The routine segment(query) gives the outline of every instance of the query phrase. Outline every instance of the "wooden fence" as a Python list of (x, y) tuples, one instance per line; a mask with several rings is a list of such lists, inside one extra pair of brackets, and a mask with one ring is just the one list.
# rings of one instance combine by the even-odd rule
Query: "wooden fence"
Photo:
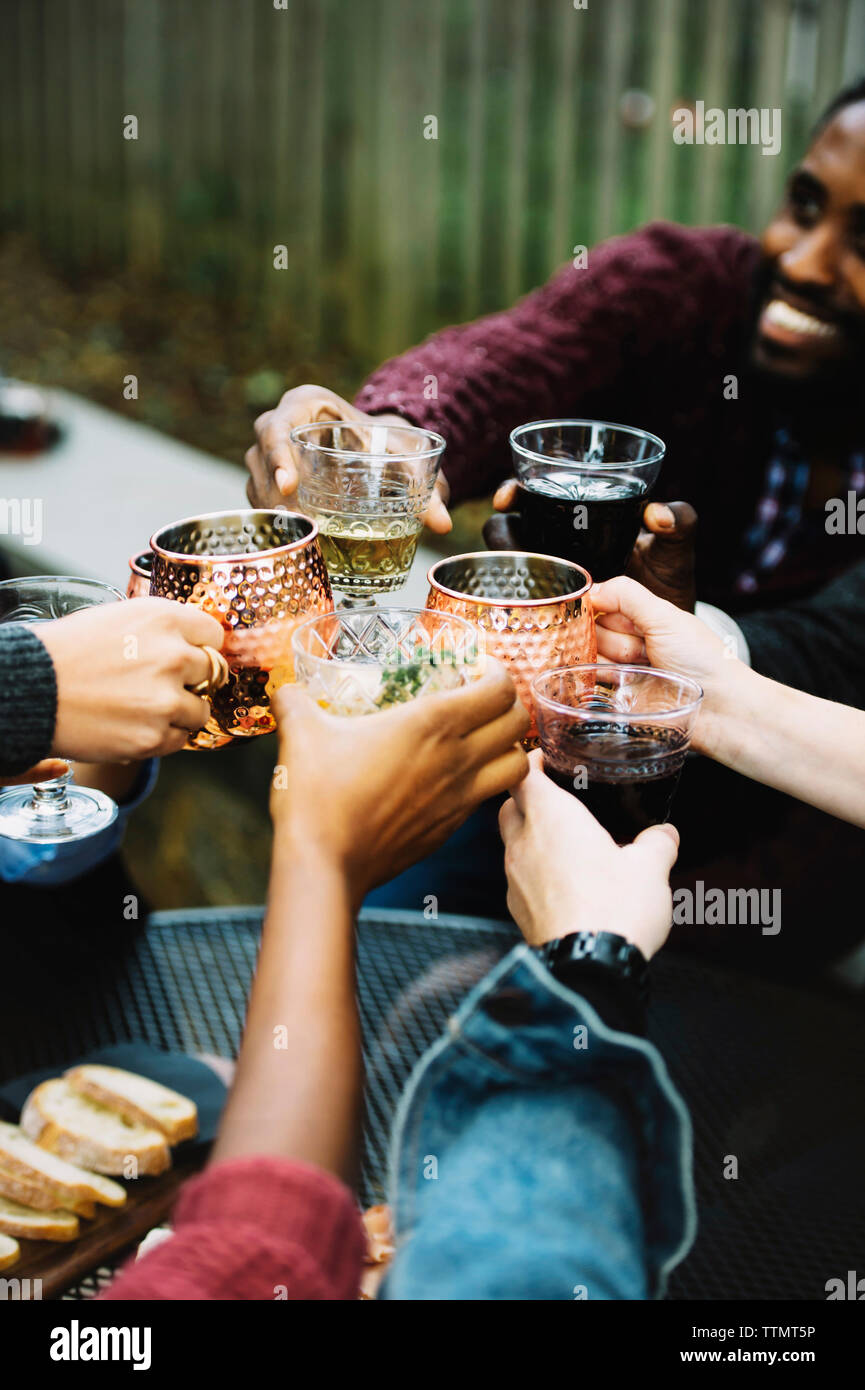
[[(865, 0), (585, 0), (476, 0), (0, 0), (0, 226), (22, 228), (71, 273), (92, 267), (126, 268), (234, 299), (262, 329), (290, 314), (309, 349), (349, 350), (372, 362), (441, 324), (507, 304), (585, 244), (658, 215), (690, 222), (726, 220), (757, 228), (771, 208), (815, 114), (841, 83), (865, 73)], [(782, 108), (783, 144), (778, 157), (764, 157), (758, 145), (677, 145), (672, 138), (674, 107), (699, 101), (710, 107)], [(274, 246), (287, 247), (286, 269), (274, 268)], [(133, 115), (138, 138), (124, 139), (124, 122)]]

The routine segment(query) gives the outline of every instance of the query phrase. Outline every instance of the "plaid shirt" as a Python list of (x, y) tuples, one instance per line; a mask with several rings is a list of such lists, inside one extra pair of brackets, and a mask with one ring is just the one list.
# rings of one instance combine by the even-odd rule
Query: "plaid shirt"
[[(754, 593), (760, 586), (762, 580), (780, 565), (792, 543), (802, 530), (804, 506), (811, 477), (811, 464), (804, 456), (794, 437), (786, 427), (782, 426), (775, 431), (772, 454), (767, 469), (764, 491), (757, 505), (755, 519), (744, 537), (745, 567), (734, 583), (736, 590), (744, 595)], [(865, 493), (865, 450), (854, 450), (845, 463), (845, 491), (852, 491), (858, 496)]]

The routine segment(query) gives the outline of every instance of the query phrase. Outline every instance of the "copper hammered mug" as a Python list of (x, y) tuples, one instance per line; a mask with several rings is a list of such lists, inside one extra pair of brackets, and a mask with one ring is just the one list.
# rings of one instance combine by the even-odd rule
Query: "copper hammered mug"
[(463, 554), (438, 561), (428, 572), (430, 587), (426, 605), (428, 609), (455, 614), (472, 622), (483, 633), (484, 651), (506, 665), (532, 720), (525, 742), (536, 743), (538, 734), (531, 683), (539, 673), (560, 667), (595, 662), (598, 654), (590, 593), (593, 581), (586, 570), (572, 562), (536, 553), (516, 551), (491, 551)]
[(130, 576), (127, 583), (126, 594), (127, 599), (149, 596), (153, 561), (153, 552), (149, 550), (133, 555), (128, 561)]
[(211, 719), (186, 745), (196, 749), (221, 747), (236, 738), (247, 738), (267, 733), (276, 727), (269, 703), (275, 690), (293, 678), (291, 640), (295, 628), (307, 617), (333, 611), (333, 598), (315, 523), (303, 514), (284, 511), (250, 510), (212, 513), (175, 522), (156, 532), (150, 542), (153, 558), (149, 591), (152, 596), (196, 604), (217, 619), (225, 630), (222, 653), (228, 664), (228, 680), (211, 694)]

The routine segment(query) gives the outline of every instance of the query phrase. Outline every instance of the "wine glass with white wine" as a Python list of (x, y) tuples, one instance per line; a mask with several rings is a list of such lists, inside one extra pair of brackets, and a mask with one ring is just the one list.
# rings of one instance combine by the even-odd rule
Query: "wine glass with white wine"
[(343, 595), (341, 609), (374, 604), (378, 596), (397, 592), (407, 581), (423, 524), (422, 517), (430, 503), (445, 445), (443, 436), (413, 426), (349, 421), (327, 421), (298, 427), (290, 433), (298, 455), (298, 506), (317, 523), (321, 545), (333, 589)]

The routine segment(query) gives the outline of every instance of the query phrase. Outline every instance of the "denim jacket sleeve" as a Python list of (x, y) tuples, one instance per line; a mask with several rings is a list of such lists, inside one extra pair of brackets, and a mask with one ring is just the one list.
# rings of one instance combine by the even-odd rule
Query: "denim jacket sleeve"
[(690, 1118), (657, 1049), (645, 1039), (611, 1030), (583, 997), (560, 984), (525, 945), (518, 945), (479, 983), (450, 1021), (448, 1031), (418, 1062), (402, 1097), (395, 1122), (389, 1180), (398, 1251), (381, 1296), (392, 1299), (638, 1299), (663, 1297), (668, 1273), (688, 1252), (695, 1234)]

